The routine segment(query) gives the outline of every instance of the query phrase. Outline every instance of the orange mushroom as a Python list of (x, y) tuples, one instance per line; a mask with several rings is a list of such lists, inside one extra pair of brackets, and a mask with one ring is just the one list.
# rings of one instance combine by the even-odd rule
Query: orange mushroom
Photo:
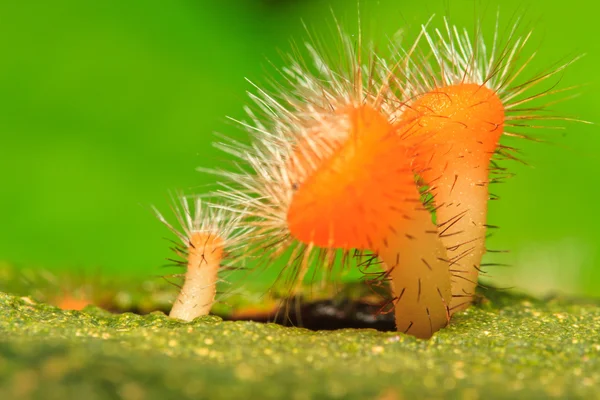
[(465, 83), (437, 88), (426, 93), (412, 103), (401, 116), (406, 126), (403, 134), (423, 141), (415, 161), (415, 166), (435, 199), (437, 220), (441, 239), (447, 249), (452, 273), (453, 312), (466, 307), (474, 296), (482, 257), (485, 251), (486, 222), (489, 193), (488, 187), (491, 161), (503, 132), (504, 118), (504, 107), (495, 92), (482, 85)]
[(413, 151), (396, 134), (396, 128), (383, 114), (366, 105), (348, 111), (351, 123), (347, 140), (328, 158), (322, 161), (310, 176), (305, 179), (293, 196), (287, 216), (289, 230), (297, 240), (325, 248), (372, 250), (382, 260), (391, 284), (394, 300), (397, 330), (422, 338), (427, 338), (447, 324), (449, 319), (450, 277), (445, 250), (439, 239), (429, 211), (422, 205), (412, 169)]

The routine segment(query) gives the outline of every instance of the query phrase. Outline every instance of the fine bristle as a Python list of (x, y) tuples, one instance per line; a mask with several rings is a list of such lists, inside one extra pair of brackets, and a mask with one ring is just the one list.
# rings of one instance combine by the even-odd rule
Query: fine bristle
[(349, 255), (310, 243), (299, 243), (290, 233), (287, 218), (293, 195), (308, 177), (346, 141), (350, 134), (350, 113), (365, 104), (378, 104), (377, 108), (388, 120), (396, 106), (390, 85), (382, 80), (386, 69), (381, 60), (371, 52), (363, 59), (367, 61), (361, 65), (363, 49), (347, 35), (340, 32), (339, 45), (335, 54), (329, 54), (315, 43), (305, 44), (310, 56), (309, 61), (296, 57), (290, 57), (290, 66), (279, 71), (284, 84), (274, 84), (272, 93), (255, 85), (256, 94), (249, 94), (255, 107), (246, 109), (250, 121), (236, 121), (251, 134), (252, 141), (248, 146), (224, 137), (216, 146), (241, 160), (239, 171), (212, 170), (224, 180), (218, 193), (233, 212), (240, 209), (245, 210), (244, 222), (253, 228), (253, 237), (249, 242), (247, 254), (270, 260), (283, 256), (289, 261), (280, 279), (288, 282), (285, 286), (294, 287), (302, 280), (309, 265), (317, 261), (325, 263), (324, 268), (332, 269), (334, 264), (345, 263), (352, 259)]
[(217, 204), (212, 204), (207, 202), (203, 202), (201, 196), (186, 196), (181, 194), (172, 198), (171, 210), (175, 217), (177, 224), (175, 225), (168, 221), (160, 211), (156, 207), (152, 207), (157, 218), (165, 225), (180, 239), (184, 246), (188, 246), (194, 234), (201, 233), (211, 234), (220, 238), (223, 242), (226, 248), (234, 248), (239, 242), (244, 233), (245, 233), (240, 224), (243, 214), (232, 214), (225, 208)]
[[(530, 136), (520, 132), (522, 128), (530, 129), (537, 126), (531, 121), (560, 120), (573, 120), (567, 117), (548, 115), (543, 112), (548, 106), (564, 98), (563, 93), (574, 88), (556, 89), (557, 78), (547, 86), (543, 84), (550, 80), (557, 77), (570, 65), (582, 57), (573, 57), (565, 62), (561, 62), (544, 71), (536, 73), (529, 72), (530, 65), (538, 52), (527, 53), (527, 48), (531, 41), (532, 31), (522, 30), (520, 21), (516, 20), (505, 33), (500, 33), (500, 18), (498, 14), (492, 39), (486, 41), (479, 25), (473, 33), (453, 25), (444, 17), (444, 29), (431, 29), (426, 25), (422, 25), (422, 31), (409, 53), (401, 48), (395, 48), (399, 60), (394, 64), (405, 66), (392, 71), (395, 76), (395, 89), (406, 103), (438, 87), (469, 83), (484, 86), (495, 92), (502, 102), (506, 115), (507, 135), (526, 138)], [(528, 120), (528, 124), (519, 127), (518, 121)], [(402, 114), (406, 107), (401, 107), (397, 113)]]

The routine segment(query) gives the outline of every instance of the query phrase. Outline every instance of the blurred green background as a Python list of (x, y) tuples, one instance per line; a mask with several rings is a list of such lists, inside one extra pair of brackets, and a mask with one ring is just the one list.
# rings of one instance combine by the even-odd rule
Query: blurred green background
[[(31, 266), (48, 269), (92, 270), (115, 276), (134, 275), (146, 278), (164, 273), (159, 266), (171, 255), (164, 237), (170, 235), (149, 211), (150, 204), (167, 211), (169, 190), (202, 191), (212, 178), (196, 171), (197, 166), (211, 167), (227, 161), (227, 157), (210, 146), (215, 131), (242, 138), (246, 135), (224, 117), (242, 118), (250, 86), (243, 78), (265, 83), (268, 60), (282, 66), (281, 52), (290, 51), (290, 39), (300, 43), (307, 37), (302, 21), (319, 36), (331, 37), (333, 12), (351, 33), (356, 30), (357, 0), (219, 0), (73, 1), (0, 1), (0, 184), (0, 260), (20, 267)], [(596, 126), (565, 122), (566, 131), (535, 131), (553, 144), (516, 142), (530, 166), (509, 164), (516, 177), (492, 190), (502, 198), (490, 205), (490, 224), (501, 226), (488, 241), (491, 249), (509, 249), (511, 253), (487, 255), (486, 262), (511, 263), (512, 267), (490, 267), (488, 281), (537, 293), (557, 291), (582, 295), (600, 294), (600, 214), (594, 210), (600, 191), (596, 186), (600, 169), (600, 136)], [(454, 23), (472, 28), (476, 14), (493, 21), (499, 4), (503, 23), (510, 24), (519, 14), (535, 32), (529, 51), (540, 50), (532, 65), (532, 71), (550, 67), (553, 63), (585, 52), (587, 56), (568, 69), (560, 83), (561, 87), (584, 84), (574, 92), (580, 96), (552, 107), (557, 113), (597, 122), (600, 100), (597, 76), (600, 65), (600, 30), (596, 19), (600, 6), (590, 0), (532, 2), (523, 5), (521, 1), (439, 1), (361, 0), (364, 35), (384, 47), (399, 28), (412, 37), (431, 14), (450, 15)]]

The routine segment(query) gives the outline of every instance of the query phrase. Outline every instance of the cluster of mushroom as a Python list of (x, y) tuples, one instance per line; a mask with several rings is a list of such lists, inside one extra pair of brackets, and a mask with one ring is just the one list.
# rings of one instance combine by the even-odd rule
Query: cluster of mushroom
[(230, 140), (217, 145), (241, 161), (239, 171), (213, 170), (221, 179), (218, 204), (202, 208), (199, 202), (193, 213), (184, 200), (180, 220), (184, 230), (181, 235), (188, 264), (185, 283), (170, 316), (187, 320), (208, 313), (214, 300), (220, 266), (229, 255), (232, 264), (242, 259), (231, 255), (243, 247), (243, 256), (268, 259), (284, 257), (295, 281), (300, 282), (310, 265), (318, 263), (317, 268), (331, 268), (338, 259), (344, 263), (358, 253), (376, 256), (392, 295), (397, 330), (424, 339), (447, 325), (453, 313), (468, 307), (473, 300), (485, 246), (487, 205), (494, 157), (506, 156), (512, 149), (498, 144), (502, 135), (522, 136), (513, 130), (521, 121), (539, 118), (533, 109), (521, 106), (550, 92), (528, 94), (533, 87), (560, 71), (563, 67), (524, 82), (516, 82), (530, 58), (521, 63), (522, 50), (530, 35), (518, 37), (513, 29), (501, 44), (497, 34), (488, 48), (479, 34), (474, 40), (445, 21), (445, 30), (429, 32), (425, 26), (411, 49), (394, 48), (397, 57), (392, 63), (343, 35), (339, 44), (340, 57), (334, 63), (308, 44), (314, 66), (311, 71), (302, 61), (292, 60), (291, 66), (281, 71), (286, 87), (271, 93), (259, 88), (251, 95), (256, 107), (247, 110), (251, 122), (239, 121), (252, 136), (249, 146)]

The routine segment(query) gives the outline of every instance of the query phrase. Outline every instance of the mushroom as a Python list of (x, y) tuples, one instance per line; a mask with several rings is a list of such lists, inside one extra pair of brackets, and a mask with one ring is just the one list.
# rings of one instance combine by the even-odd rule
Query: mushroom
[[(407, 140), (411, 138), (423, 144), (415, 158), (415, 171), (423, 180), (434, 200), (436, 217), (440, 236), (447, 250), (452, 274), (452, 293), (451, 312), (462, 310), (470, 305), (475, 295), (483, 255), (486, 251), (487, 204), (490, 198), (489, 187), (495, 167), (492, 160), (505, 158), (514, 159), (513, 148), (500, 144), (501, 136), (524, 138), (529, 136), (518, 132), (522, 122), (557, 118), (540, 115), (544, 105), (534, 107), (531, 102), (562, 91), (551, 88), (539, 89), (539, 84), (559, 73), (577, 58), (525, 81), (519, 80), (535, 53), (521, 61), (524, 48), (530, 38), (531, 32), (519, 37), (517, 33), (518, 23), (509, 31), (506, 40), (499, 39), (498, 20), (492, 43), (486, 44), (478, 26), (473, 40), (466, 30), (461, 30), (444, 19), (445, 30), (435, 30), (431, 34), (424, 25), (421, 34), (408, 54), (401, 51), (399, 65), (406, 66), (395, 73), (394, 87), (401, 94), (403, 104), (396, 113), (397, 119), (407, 127), (401, 133)], [(420, 38), (426, 38), (427, 48), (418, 52)]]
[(322, 161), (315, 171), (307, 177), (294, 194), (287, 215), (288, 227), (293, 236), (304, 243), (325, 248), (370, 250), (380, 258), (391, 285), (397, 330), (422, 338), (427, 338), (448, 324), (451, 294), (448, 261), (430, 213), (422, 204), (412, 168), (414, 152), (396, 133), (397, 128), (385, 115), (367, 105), (347, 110), (351, 123), (347, 140), (328, 158)]
[(214, 205), (203, 205), (200, 198), (196, 197), (191, 208), (187, 197), (180, 196), (180, 205), (172, 207), (181, 230), (176, 228), (165, 219), (162, 214), (155, 209), (156, 216), (179, 237), (184, 247), (175, 249), (178, 255), (185, 259), (184, 263), (186, 270), (183, 284), (170, 312), (170, 317), (186, 321), (190, 321), (200, 316), (208, 315), (215, 300), (219, 278), (219, 273), (224, 269), (223, 262), (230, 258), (244, 231), (237, 227), (241, 216), (230, 217), (225, 210)]

